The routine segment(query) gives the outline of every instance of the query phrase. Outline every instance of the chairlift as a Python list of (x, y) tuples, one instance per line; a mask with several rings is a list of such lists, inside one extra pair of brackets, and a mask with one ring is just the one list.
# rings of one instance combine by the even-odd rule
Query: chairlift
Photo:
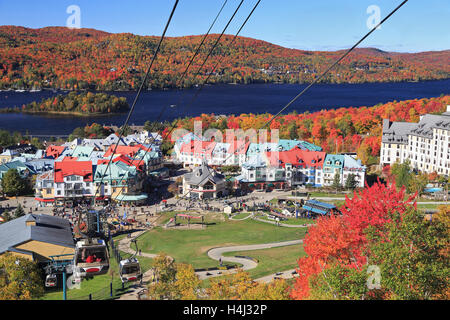
[(77, 278), (84, 278), (88, 276), (94, 276), (99, 275), (106, 274), (109, 269), (109, 255), (108, 250), (106, 244), (104, 240), (95, 238), (85, 239), (81, 240), (76, 243), (76, 248), (73, 265), (74, 265), (74, 276)]
[(57, 283), (57, 278), (56, 274), (49, 274), (46, 276), (45, 283), (45, 287), (49, 288), (56, 287)]

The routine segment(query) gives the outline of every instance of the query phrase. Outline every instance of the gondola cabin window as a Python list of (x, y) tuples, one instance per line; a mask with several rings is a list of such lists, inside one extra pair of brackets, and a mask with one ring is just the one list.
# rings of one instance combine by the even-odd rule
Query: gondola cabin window
[(78, 256), (77, 257), (77, 263), (95, 263), (102, 262), (106, 261), (106, 254), (105, 250), (107, 250), (103, 247), (98, 247), (96, 248), (82, 248), (79, 252)]

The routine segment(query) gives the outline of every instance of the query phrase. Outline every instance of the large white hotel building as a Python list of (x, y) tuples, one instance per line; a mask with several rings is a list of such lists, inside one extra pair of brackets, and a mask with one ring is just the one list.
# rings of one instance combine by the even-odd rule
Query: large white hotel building
[(447, 111), (441, 115), (428, 114), (421, 116), (419, 123), (397, 122), (392, 122), (387, 119), (383, 119), (383, 130), (380, 163), (383, 166), (388, 164), (391, 165), (397, 162), (401, 163), (409, 159), (413, 168), (426, 173), (436, 172), (440, 175), (450, 175), (450, 106), (447, 106)]

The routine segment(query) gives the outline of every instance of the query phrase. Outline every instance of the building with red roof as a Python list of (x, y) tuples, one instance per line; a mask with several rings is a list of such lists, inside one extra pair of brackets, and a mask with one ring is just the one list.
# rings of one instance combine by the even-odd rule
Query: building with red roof
[(182, 144), (181, 149), (180, 147), (181, 161), (183, 162), (184, 166), (189, 165), (201, 165), (204, 161), (208, 164), (212, 164), (212, 153), (217, 143), (213, 141), (206, 141), (192, 140)]
[(111, 145), (107, 150), (104, 155), (105, 159), (111, 157), (111, 154), (124, 155), (133, 158), (138, 151), (139, 153), (139, 150), (143, 150), (144, 152), (149, 151), (151, 151), (151, 148), (147, 148), (141, 144), (137, 145), (131, 146), (122, 145), (118, 145), (116, 149), (116, 145)]
[(93, 172), (92, 161), (71, 161), (67, 161), (55, 162), (54, 173), (55, 199), (66, 202), (70, 201), (74, 202), (83, 199), (92, 197), (94, 193)]
[(297, 147), (287, 151), (270, 152), (266, 152), (266, 155), (269, 165), (273, 167), (284, 168), (286, 180), (290, 186), (305, 185), (320, 186), (322, 185), (323, 171), (323, 167), (326, 153), (321, 151), (315, 151), (303, 150)]
[(57, 158), (65, 151), (66, 147), (64, 146), (59, 146), (51, 145), (47, 147), (46, 151), (46, 155), (54, 158), (55, 159)]

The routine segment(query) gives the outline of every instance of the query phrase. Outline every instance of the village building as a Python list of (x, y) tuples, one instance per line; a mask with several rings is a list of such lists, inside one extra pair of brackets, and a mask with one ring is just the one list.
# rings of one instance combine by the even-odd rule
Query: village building
[(199, 166), (194, 168), (192, 172), (184, 175), (183, 180), (183, 195), (192, 199), (201, 199), (199, 200), (218, 198), (227, 195), (226, 182), (225, 177), (212, 169), (205, 163), (203, 163)]
[(380, 163), (382, 166), (391, 165), (397, 162), (402, 163), (409, 159), (412, 168), (423, 172), (430, 173), (435, 172), (440, 175), (450, 175), (450, 104), (442, 115), (427, 114), (421, 116), (419, 123), (397, 122), (393, 122), (386, 119), (383, 120), (383, 128), (382, 141), (380, 153)]
[(75, 253), (75, 247), (70, 222), (66, 219), (46, 215), (28, 214), (4, 223), (0, 225), (0, 255), (8, 252), (19, 257), (25, 258), (39, 263), (43, 265), (52, 260), (52, 256), (69, 255)]

